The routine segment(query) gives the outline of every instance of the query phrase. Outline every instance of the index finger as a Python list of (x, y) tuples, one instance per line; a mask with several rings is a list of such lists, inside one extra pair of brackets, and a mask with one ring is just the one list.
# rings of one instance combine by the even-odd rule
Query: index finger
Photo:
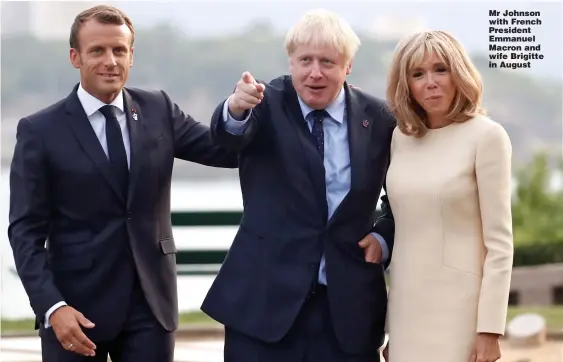
[(261, 97), (262, 93), (261, 92), (255, 85), (246, 83), (242, 85), (241, 85), (239, 89), (244, 93), (247, 94), (257, 97)]
[(254, 84), (256, 83), (254, 79), (250, 73), (251, 72), (246, 71), (242, 74), (242, 78), (244, 82), (250, 84)]

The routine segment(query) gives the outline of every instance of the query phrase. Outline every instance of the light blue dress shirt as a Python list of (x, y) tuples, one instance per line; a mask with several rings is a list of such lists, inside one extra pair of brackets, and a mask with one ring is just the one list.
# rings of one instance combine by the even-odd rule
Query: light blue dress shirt
[[(336, 99), (325, 109), (330, 116), (324, 119), (324, 161), (327, 205), (328, 203), (328, 220), (332, 217), (334, 212), (350, 190), (351, 175), (350, 156), (348, 140), (348, 132), (346, 112), (345, 92), (343, 88)], [(230, 134), (240, 135), (246, 131), (246, 122), (250, 116), (250, 112), (245, 119), (240, 121), (233, 118), (228, 111), (228, 99), (223, 107), (223, 120), (225, 124), (225, 128)], [(299, 104), (310, 131), (314, 121), (310, 115), (313, 110), (298, 97)], [(387, 261), (389, 254), (388, 246), (382, 236), (376, 233), (371, 233), (379, 242), (382, 248), (382, 263)], [(325, 267), (326, 263), (323, 255), (319, 268), (318, 283), (326, 285), (327, 283)]]

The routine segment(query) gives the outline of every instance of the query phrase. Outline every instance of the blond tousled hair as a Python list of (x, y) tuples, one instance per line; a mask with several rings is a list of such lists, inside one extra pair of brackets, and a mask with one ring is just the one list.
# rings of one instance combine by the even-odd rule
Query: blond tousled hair
[(397, 46), (390, 67), (386, 96), (389, 107), (397, 121), (398, 127), (404, 134), (421, 137), (428, 131), (426, 115), (422, 108), (411, 95), (408, 84), (408, 78), (412, 69), (420, 65), (426, 56), (435, 53), (448, 68), (456, 89), (456, 95), (447, 118), (454, 122), (464, 122), (480, 114), (486, 113), (481, 105), (482, 97), (482, 81), (479, 73), (461, 44), (448, 32), (440, 31), (424, 31), (405, 37)]
[(360, 40), (350, 25), (342, 18), (334, 13), (324, 9), (317, 9), (308, 12), (290, 29), (286, 36), (284, 45), (288, 55), (292, 54), (298, 46), (303, 45), (318, 47), (322, 47), (326, 46), (331, 47), (341, 54), (345, 56), (347, 62), (352, 60), (356, 54), (361, 44)]

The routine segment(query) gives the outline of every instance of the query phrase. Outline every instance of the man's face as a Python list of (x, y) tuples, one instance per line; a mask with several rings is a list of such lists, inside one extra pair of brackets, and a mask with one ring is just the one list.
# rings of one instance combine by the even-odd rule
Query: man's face
[(307, 105), (314, 109), (324, 109), (337, 97), (352, 67), (352, 60), (348, 61), (344, 55), (340, 54), (331, 47), (314, 47), (303, 45), (299, 45), (290, 56), (290, 71), (294, 87), (297, 93), (303, 101)]
[(126, 25), (103, 24), (93, 19), (84, 22), (78, 34), (79, 49), (70, 49), (70, 55), (71, 63), (75, 68), (80, 70), (80, 77), (83, 88), (88, 92), (105, 103), (111, 103), (121, 90), (128, 78), (129, 72), (133, 62), (132, 33)]

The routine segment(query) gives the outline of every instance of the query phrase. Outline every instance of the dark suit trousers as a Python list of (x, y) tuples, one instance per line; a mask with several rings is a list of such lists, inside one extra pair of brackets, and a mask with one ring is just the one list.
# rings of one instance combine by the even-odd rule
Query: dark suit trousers
[(379, 362), (379, 355), (377, 351), (369, 355), (346, 355), (339, 347), (331, 321), (328, 300), (325, 287), (316, 287), (304, 305), (295, 322), (288, 333), (279, 343), (267, 343), (254, 339), (229, 328), (225, 328), (224, 362), (327, 362)]
[(42, 338), (42, 352), (43, 362), (107, 362), (108, 354), (113, 362), (172, 362), (174, 354), (174, 334), (165, 330), (158, 322), (153, 315), (137, 280), (134, 285), (129, 312), (122, 331), (115, 340), (98, 343), (94, 342), (97, 348), (95, 357), (88, 357), (64, 350), (57, 340)]

